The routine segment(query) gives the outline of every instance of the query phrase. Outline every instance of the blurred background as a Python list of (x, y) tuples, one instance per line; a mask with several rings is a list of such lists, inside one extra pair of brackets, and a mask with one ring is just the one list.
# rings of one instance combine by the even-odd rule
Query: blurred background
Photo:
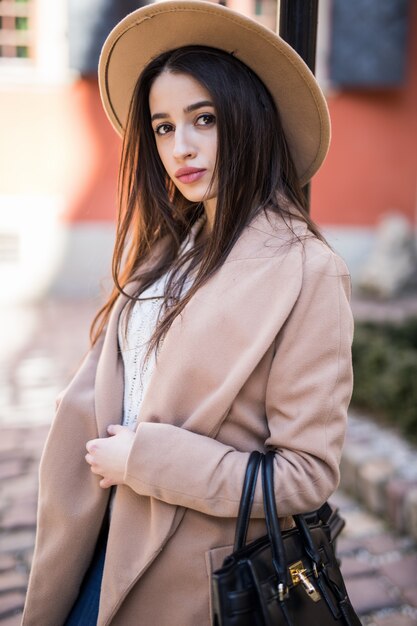
[[(110, 265), (115, 229), (117, 172), (121, 143), (101, 109), (96, 70), (101, 45), (114, 24), (142, 3), (131, 0), (0, 0), (0, 317), (0, 623), (17, 623), (15, 616), (21, 608), (33, 544), (38, 458), (53, 412), (55, 395), (66, 385), (88, 346), (88, 330), (92, 317), (111, 287)], [(354, 499), (355, 504), (339, 495), (339, 501), (352, 516), (362, 513), (362, 533), (350, 547), (349, 558), (367, 550), (374, 567), (378, 554), (414, 554), (411, 564), (400, 563), (397, 569), (407, 572), (407, 584), (390, 580), (400, 591), (396, 601), (380, 581), (375, 591), (376, 572), (352, 565), (365, 624), (417, 625), (417, 558), (414, 543), (395, 543), (397, 535), (417, 539), (417, 461), (414, 447), (417, 437), (417, 0), (319, 0), (319, 17), (316, 74), (328, 100), (334, 134), (328, 158), (311, 186), (311, 213), (336, 251), (345, 258), (353, 277), (353, 307), (356, 323), (354, 349), (355, 386), (348, 437), (342, 462), (342, 486)], [(223, 4), (251, 16), (275, 31), (279, 22), (279, 0), (226, 0)], [(374, 552), (358, 538), (374, 532), (381, 540)]]

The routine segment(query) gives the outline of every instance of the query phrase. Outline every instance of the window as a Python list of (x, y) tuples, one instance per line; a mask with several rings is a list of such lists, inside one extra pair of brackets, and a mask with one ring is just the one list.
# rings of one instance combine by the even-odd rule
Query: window
[(0, 62), (3, 63), (7, 60), (26, 64), (32, 60), (34, 56), (33, 0), (0, 0)]
[(403, 0), (333, 0), (331, 39), (330, 74), (331, 82), (341, 88), (386, 88), (401, 87), (405, 81), (408, 56), (408, 38), (410, 1)]

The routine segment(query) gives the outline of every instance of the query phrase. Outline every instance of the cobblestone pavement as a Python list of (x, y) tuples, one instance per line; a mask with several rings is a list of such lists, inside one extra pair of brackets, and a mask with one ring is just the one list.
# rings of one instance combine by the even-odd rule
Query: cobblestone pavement
[[(20, 619), (33, 549), (36, 519), (37, 468), (41, 451), (52, 415), (55, 397), (69, 379), (87, 346), (88, 324), (95, 309), (94, 302), (60, 302), (0, 311), (1, 346), (0, 368), (0, 626), (18, 626)], [(340, 490), (332, 497), (332, 502), (338, 505), (347, 523), (338, 544), (338, 552), (352, 601), (359, 613), (365, 626), (406, 626), (417, 625), (417, 546), (409, 537), (396, 534), (386, 526), (382, 520), (367, 512), (355, 501)]]

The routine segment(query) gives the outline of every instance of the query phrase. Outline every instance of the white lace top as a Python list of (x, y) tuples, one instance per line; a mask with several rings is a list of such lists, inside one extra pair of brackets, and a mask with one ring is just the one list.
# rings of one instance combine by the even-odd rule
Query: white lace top
[[(126, 306), (120, 317), (118, 331), (119, 348), (122, 355), (124, 366), (124, 384), (123, 425), (135, 430), (137, 423), (137, 419), (144, 396), (155, 366), (156, 359), (154, 353), (145, 359), (149, 341), (156, 327), (162, 304), (165, 286), (169, 276), (169, 271), (149, 287), (140, 295), (141, 299), (136, 302), (131, 310), (126, 329)], [(181, 246), (179, 254), (184, 254), (193, 247), (197, 236), (205, 220), (204, 216), (193, 225), (190, 233)], [(192, 282), (188, 281), (184, 286), (183, 293), (190, 289)]]

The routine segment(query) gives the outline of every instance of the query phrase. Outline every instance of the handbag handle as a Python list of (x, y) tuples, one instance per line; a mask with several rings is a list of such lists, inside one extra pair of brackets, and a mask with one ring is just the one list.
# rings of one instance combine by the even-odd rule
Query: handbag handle
[(258, 451), (252, 451), (249, 457), (246, 469), (238, 513), (233, 552), (237, 551), (245, 546), (247, 534), (254, 497), (259, 469), (262, 464), (262, 478), (263, 498), (266, 526), (272, 550), (274, 568), (277, 574), (279, 588), (284, 596), (289, 584), (289, 573), (286, 564), (285, 550), (279, 524), (275, 500), (273, 473), (273, 466), (275, 454), (272, 450), (264, 454)]
[[(267, 533), (272, 554), (272, 563), (277, 579), (277, 585), (278, 599), (284, 620), (287, 626), (293, 626), (293, 620), (286, 604), (291, 583), (282, 533), (280, 528), (274, 486), (274, 469), (275, 451), (269, 451), (265, 454), (255, 451), (250, 454), (247, 465), (237, 519), (234, 552), (245, 547), (248, 527), (252, 508), (259, 469), (262, 464), (262, 479), (263, 501)], [(347, 626), (356, 626), (359, 622), (350, 602), (339, 571), (339, 579), (333, 575), (338, 571), (332, 573), (331, 562), (329, 571), (322, 561), (321, 557), (315, 544), (308, 524), (303, 514), (293, 515), (305, 553), (311, 558), (317, 580), (317, 584), (322, 596), (332, 613), (335, 620), (339, 623), (341, 619)], [(314, 513), (325, 525), (328, 521), (331, 510), (327, 504)], [(340, 619), (337, 617), (333, 600), (327, 591), (327, 586), (333, 591), (340, 613)], [(270, 624), (268, 617), (268, 612), (261, 602), (265, 624)], [(253, 569), (255, 586), (259, 584)]]
[(234, 545), (233, 551), (235, 552), (245, 546), (247, 534), (253, 502), (255, 492), (258, 473), (261, 462), (264, 455), (258, 451), (252, 451), (249, 457), (246, 469), (240, 502), (236, 527)]
[[(279, 523), (274, 486), (274, 467), (275, 451), (268, 451), (265, 455), (258, 451), (253, 451), (248, 459), (239, 507), (233, 552), (237, 551), (245, 546), (247, 534), (260, 465), (262, 465), (262, 478), (263, 500), (267, 531), (272, 551), (273, 563), (277, 576), (280, 599), (284, 599), (290, 583), (290, 578), (283, 539)], [(321, 564), (321, 558), (312, 538), (306, 521), (302, 515), (294, 515), (293, 518), (303, 540), (304, 548), (318, 570)]]
[(274, 465), (275, 451), (268, 451), (263, 458), (262, 469), (262, 479), (265, 517), (268, 535), (271, 545), (274, 568), (276, 572), (278, 581), (278, 589), (281, 601), (283, 600), (288, 590), (290, 582), (289, 575), (289, 571), (287, 566), (285, 548), (279, 523), (274, 488)]
[[(272, 551), (274, 568), (277, 574), (278, 582), (278, 588), (285, 592), (289, 585), (290, 581), (284, 544), (280, 527), (278, 517), (274, 487), (274, 463), (275, 453), (272, 451), (268, 451), (263, 460), (263, 470), (262, 475), (263, 483), (264, 505), (267, 529)], [(322, 566), (322, 562), (321, 557), (311, 535), (307, 522), (302, 514), (294, 514), (293, 518), (297, 527), (303, 542), (304, 550), (313, 562), (316, 572), (320, 570)]]

